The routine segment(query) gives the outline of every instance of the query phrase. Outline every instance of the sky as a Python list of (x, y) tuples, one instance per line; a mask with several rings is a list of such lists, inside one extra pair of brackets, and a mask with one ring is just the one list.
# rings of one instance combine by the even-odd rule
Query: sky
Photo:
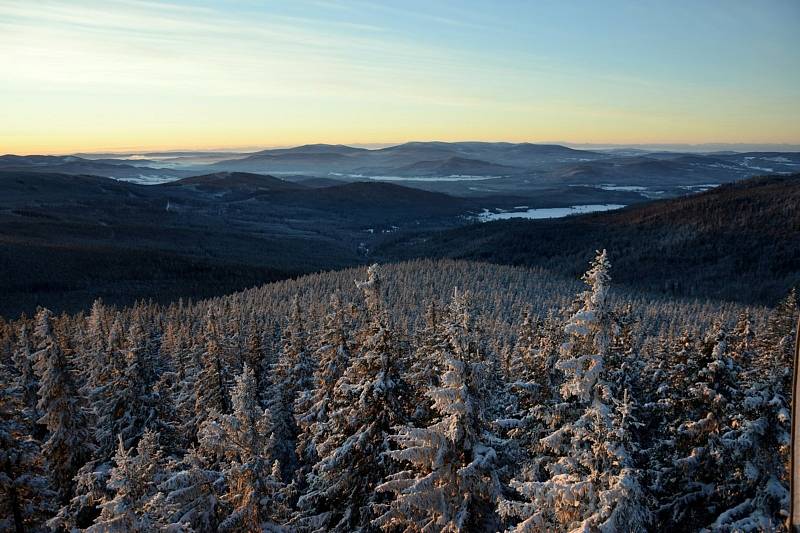
[(393, 143), (415, 140), (486, 140), (622, 144), (673, 143), (800, 143), (800, 0), (542, 0), (452, 1), (294, 0), (290, 1), (0, 0), (0, 153), (66, 153), (79, 151), (267, 147), (321, 142), (350, 144)]

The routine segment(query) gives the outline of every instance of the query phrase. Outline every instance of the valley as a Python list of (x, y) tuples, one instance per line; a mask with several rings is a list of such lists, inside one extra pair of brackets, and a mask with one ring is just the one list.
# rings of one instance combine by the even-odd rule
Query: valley
[[(372, 262), (423, 257), (457, 257), (520, 265), (538, 265), (576, 275), (592, 250), (611, 245), (623, 255), (619, 263), (620, 281), (657, 294), (709, 297), (768, 304), (796, 282), (799, 243), (790, 231), (775, 241), (775, 230), (797, 225), (796, 212), (787, 206), (797, 198), (798, 177), (772, 178), (768, 186), (754, 186), (744, 194), (759, 193), (745, 204), (759, 220), (741, 219), (740, 205), (730, 199), (741, 186), (721, 187), (681, 200), (646, 198), (645, 185), (543, 185), (537, 189), (512, 189), (514, 194), (491, 193), (458, 195), (410, 186), (417, 182), (371, 180), (346, 182), (336, 179), (221, 171), (150, 185), (104, 177), (28, 171), (0, 171), (0, 259), (2, 298), (0, 315), (31, 314), (39, 304), (74, 312), (98, 297), (119, 305), (150, 298), (165, 302), (180, 298), (208, 297), (298, 275)], [(676, 185), (668, 196), (705, 190), (711, 183)], [(708, 213), (716, 213), (710, 220), (735, 222), (726, 228), (705, 221)], [(711, 242), (700, 254), (689, 253), (703, 242)], [(675, 233), (675, 217), (688, 232)], [(770, 281), (752, 282), (767, 271)], [(675, 259), (661, 261), (662, 253)]]

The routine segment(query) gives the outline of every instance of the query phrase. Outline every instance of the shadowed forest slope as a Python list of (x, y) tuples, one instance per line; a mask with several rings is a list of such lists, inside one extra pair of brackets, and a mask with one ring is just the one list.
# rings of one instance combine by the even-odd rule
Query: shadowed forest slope
[(511, 220), (477, 224), (440, 232), (427, 232), (395, 239), (375, 250), (375, 255), (388, 261), (413, 257), (451, 257), (517, 265), (538, 266), (577, 277), (593, 250), (608, 248), (613, 255), (617, 283), (665, 295), (718, 298), (744, 302), (772, 305), (800, 281), (800, 174), (786, 177), (760, 177), (725, 185), (697, 195), (634, 206), (618, 211), (548, 220)]

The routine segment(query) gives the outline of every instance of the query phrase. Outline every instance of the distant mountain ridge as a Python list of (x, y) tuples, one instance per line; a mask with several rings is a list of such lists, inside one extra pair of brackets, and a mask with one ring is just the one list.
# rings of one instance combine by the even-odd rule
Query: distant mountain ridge
[(190, 175), (190, 171), (172, 168), (154, 168), (155, 161), (143, 160), (132, 160), (107, 158), (99, 159), (89, 159), (76, 156), (47, 156), (41, 155), (21, 156), (10, 154), (0, 156), (0, 171), (13, 172), (47, 172), (78, 175), (92, 175), (137, 182), (156, 181), (169, 181)]
[[(581, 186), (600, 188), (607, 186), (638, 187), (647, 198), (678, 196), (686, 193), (686, 187), (710, 186), (765, 173), (790, 173), (800, 171), (800, 152), (737, 152), (694, 153), (634, 150), (591, 151), (577, 149), (555, 144), (492, 142), (466, 142), (416, 141), (375, 149), (370, 149), (337, 144), (309, 144), (295, 147), (269, 149), (246, 153), (206, 152), (154, 152), (130, 158), (115, 158), (113, 154), (98, 154), (90, 158), (74, 156), (0, 156), (0, 171), (32, 171), (98, 175), (145, 184), (157, 184), (190, 176), (214, 174), (222, 172), (241, 172), (270, 175), (297, 182), (309, 178), (332, 178), (342, 181), (391, 178), (409, 181), (416, 188), (462, 196), (533, 194), (540, 190)], [(474, 177), (493, 178), (478, 184), (472, 183)]]
[(475, 159), (454, 156), (444, 160), (421, 161), (387, 171), (392, 175), (407, 176), (438, 176), (447, 177), (455, 175), (472, 176), (497, 175), (499, 176), (522, 172), (520, 168), (507, 165), (503, 165)]
[(539, 145), (524, 143), (453, 142), (429, 142), (412, 142), (373, 150), (337, 145), (307, 145), (293, 148), (264, 150), (245, 157), (214, 163), (214, 168), (229, 168), (245, 171), (296, 171), (324, 173), (335, 171), (377, 175), (389, 173), (393, 171), (410, 172), (418, 165), (425, 173), (435, 170), (437, 165), (441, 167), (443, 172), (452, 170), (467, 173), (481, 173), (481, 167), (492, 165), (505, 172), (521, 170), (526, 167), (535, 166), (561, 158), (566, 160), (603, 158), (608, 156), (592, 152), (586, 152), (555, 145)]

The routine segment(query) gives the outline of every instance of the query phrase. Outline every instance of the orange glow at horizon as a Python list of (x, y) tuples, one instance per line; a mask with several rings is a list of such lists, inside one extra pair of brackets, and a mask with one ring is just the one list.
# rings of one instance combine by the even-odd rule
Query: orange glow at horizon
[(772, 0), (759, 7), (747, 2), (730, 2), (724, 14), (710, 6), (678, 7), (662, 4), (646, 8), (638, 3), (616, 0), (613, 6), (522, 5), (511, 11), (508, 6), (471, 2), (429, 4), (412, 0), (400, 7), (380, 3), (318, 2), (201, 4), (180, 0), (147, 2), (83, 0), (73, 2), (6, 0), (0, 4), (0, 153), (37, 154), (170, 150), (249, 150), (314, 143), (349, 144), (396, 144), (408, 141), (484, 141), (631, 144), (727, 143), (800, 144), (800, 53), (793, 23), (800, 19), (800, 3)]

